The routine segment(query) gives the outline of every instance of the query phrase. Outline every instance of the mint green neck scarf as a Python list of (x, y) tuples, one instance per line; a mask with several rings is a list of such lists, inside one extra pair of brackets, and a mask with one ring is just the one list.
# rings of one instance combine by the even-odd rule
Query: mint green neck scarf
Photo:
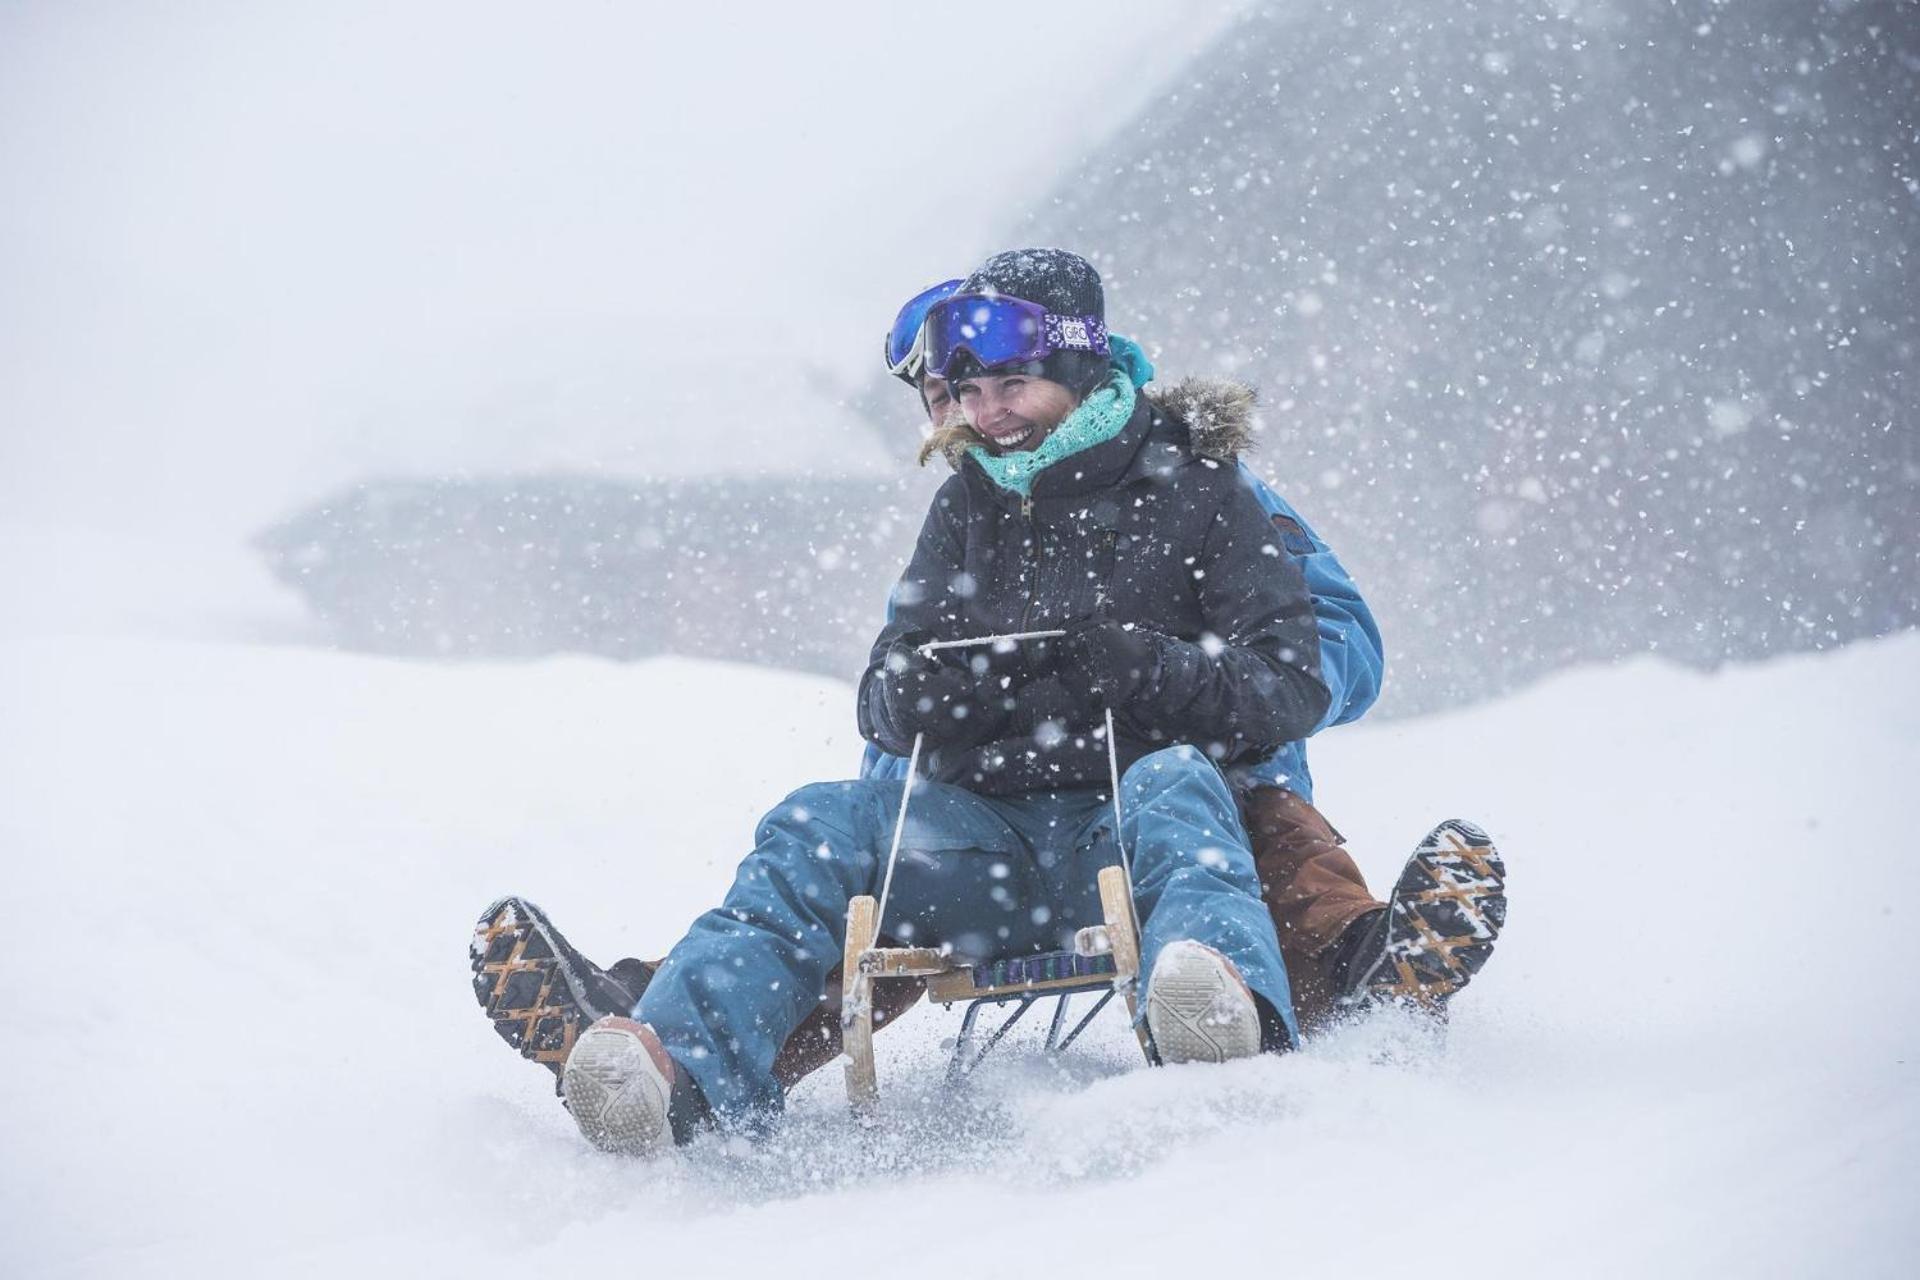
[(971, 446), (966, 450), (997, 485), (1025, 497), (1030, 497), (1035, 478), (1049, 466), (1114, 438), (1123, 430), (1136, 408), (1136, 389), (1127, 369), (1116, 367), (1107, 380), (1087, 396), (1035, 449), (995, 455), (982, 446)]

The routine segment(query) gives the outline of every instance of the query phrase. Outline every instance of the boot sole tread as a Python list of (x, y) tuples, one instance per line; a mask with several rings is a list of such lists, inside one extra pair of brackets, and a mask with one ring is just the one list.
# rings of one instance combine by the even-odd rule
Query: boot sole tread
[(1506, 919), (1505, 863), (1485, 832), (1471, 823), (1455, 819), (1441, 823), (1417, 847), (1395, 887), (1389, 905), (1388, 931), (1383, 954), (1360, 988), (1370, 999), (1438, 1007), (1471, 981), (1488, 960)]
[(469, 952), (475, 997), (499, 1036), (522, 1057), (550, 1069), (557, 1079), (580, 1034), (602, 1014), (582, 1005), (565, 961), (546, 933), (551, 927), (532, 905), (511, 896), (492, 905), (476, 924)]

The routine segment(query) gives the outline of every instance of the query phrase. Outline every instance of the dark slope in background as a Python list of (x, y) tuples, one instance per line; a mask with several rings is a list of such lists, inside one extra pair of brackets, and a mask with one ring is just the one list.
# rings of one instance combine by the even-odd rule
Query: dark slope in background
[(1267, 430), (1259, 469), (1302, 506), (1359, 574), (1390, 638), (1392, 691), (1401, 709), (1460, 701), (1567, 662), (1654, 649), (1697, 663), (1826, 645), (1914, 623), (1920, 451), (1916, 441), (1920, 212), (1920, 6), (1772, 0), (1744, 3), (1354, 0), (1333, 10), (1292, 2), (1261, 7), (1227, 35), (1178, 90), (1077, 172), (1018, 238), (1088, 247), (1112, 281), (1115, 326), (1157, 347), (1162, 370), (1231, 372), (1263, 387)]
[(889, 592), (912, 548), (935, 477), (903, 467), (896, 480), (760, 475), (633, 481), (566, 475), (377, 482), (335, 496), (258, 535), (257, 544), (282, 582), (301, 592), (338, 643), (375, 652), (442, 657), (528, 657), (575, 651), (627, 659), (670, 653), (784, 666), (853, 680), (863, 668)]
[[(1920, 344), (1920, 4), (1712, 3), (1359, 0), (1338, 9), (1277, 4), (1250, 11), (1168, 94), (1073, 172), (1009, 240), (1063, 244), (1090, 254), (1108, 275), (1112, 324), (1147, 343), (1166, 374), (1228, 373), (1262, 388), (1266, 425), (1255, 463), (1335, 543), (1381, 615), (1391, 662), (1384, 710), (1413, 711), (1473, 700), (1567, 663), (1653, 650), (1696, 664), (1830, 645), (1915, 624), (1920, 607), (1920, 462), (1913, 387)], [(479, 655), (576, 649), (629, 657), (666, 649), (851, 674), (859, 668), (933, 476), (896, 482), (722, 478), (650, 484), (556, 477), (370, 485), (262, 535), (269, 557), (346, 642), (400, 652)]]

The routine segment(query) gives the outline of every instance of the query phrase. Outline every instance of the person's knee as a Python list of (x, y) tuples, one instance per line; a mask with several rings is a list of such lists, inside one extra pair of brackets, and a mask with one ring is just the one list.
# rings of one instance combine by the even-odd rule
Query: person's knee
[(1202, 793), (1214, 801), (1232, 805), (1232, 796), (1224, 777), (1218, 767), (1205, 753), (1190, 745), (1183, 744), (1150, 752), (1131, 765), (1123, 777), (1123, 795), (1129, 801), (1137, 804), (1150, 801), (1173, 792)]
[(794, 791), (765, 815), (758, 829), (755, 850), (740, 870), (743, 882), (784, 881), (803, 898), (815, 900), (861, 892), (874, 866), (875, 850), (884, 848), (901, 788), (897, 782), (813, 782)]
[(764, 816), (762, 827), (777, 827), (808, 840), (865, 843), (872, 829), (887, 828), (899, 799), (900, 783), (879, 781), (813, 782), (796, 789)]
[(1143, 848), (1136, 856), (1136, 877), (1144, 883), (1155, 882), (1161, 890), (1215, 892), (1223, 890), (1259, 897), (1258, 877), (1251, 855), (1244, 845), (1227, 839), (1193, 844), (1177, 843)]
[(1158, 749), (1139, 758), (1126, 771), (1126, 778), (1177, 778), (1196, 775), (1220, 776), (1218, 769), (1205, 753), (1190, 744), (1179, 744), (1174, 746)]

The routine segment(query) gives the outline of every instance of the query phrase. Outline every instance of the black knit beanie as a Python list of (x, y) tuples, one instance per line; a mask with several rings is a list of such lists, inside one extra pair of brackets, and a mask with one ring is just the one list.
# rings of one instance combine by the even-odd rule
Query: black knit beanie
[[(1029, 248), (996, 253), (964, 280), (958, 293), (997, 293), (1035, 303), (1058, 315), (1095, 317), (1104, 324), (1104, 293), (1099, 273), (1085, 258), (1058, 248)], [(1112, 371), (1110, 356), (1094, 352), (1055, 351), (1039, 363), (1039, 376), (1061, 383), (1083, 396), (1103, 383)], [(951, 379), (979, 370), (979, 365), (962, 352), (962, 368), (948, 370)]]

